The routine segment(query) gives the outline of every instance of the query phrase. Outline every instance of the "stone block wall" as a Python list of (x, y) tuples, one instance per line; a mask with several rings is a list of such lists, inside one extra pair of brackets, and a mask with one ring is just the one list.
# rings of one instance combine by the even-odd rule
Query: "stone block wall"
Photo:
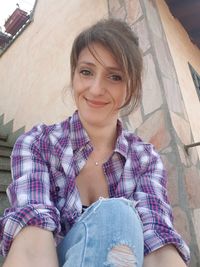
[(199, 232), (200, 218), (200, 201), (198, 195), (200, 191), (200, 183), (199, 160), (197, 152), (195, 148), (189, 149), (189, 155), (187, 155), (184, 149), (184, 144), (188, 144), (193, 142), (192, 134), (176, 74), (176, 70), (174, 66), (161, 20), (155, 1), (145, 0), (108, 0), (109, 15), (127, 21), (138, 36), (141, 49), (143, 53), (144, 65), (143, 90), (143, 99), (142, 104), (136, 112), (123, 119), (125, 126), (134, 131), (145, 141), (153, 143), (157, 151), (160, 153), (168, 173), (168, 187), (169, 197), (173, 210), (175, 227), (190, 247), (191, 251), (191, 267), (198, 267), (200, 260), (199, 252), (200, 244), (200, 236)]

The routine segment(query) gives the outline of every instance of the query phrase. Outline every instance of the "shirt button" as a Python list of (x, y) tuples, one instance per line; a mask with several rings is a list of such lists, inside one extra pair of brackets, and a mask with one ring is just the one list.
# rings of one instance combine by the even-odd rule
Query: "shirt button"
[(60, 191), (60, 187), (58, 186), (56, 186), (55, 190), (56, 188), (56, 192), (59, 192)]

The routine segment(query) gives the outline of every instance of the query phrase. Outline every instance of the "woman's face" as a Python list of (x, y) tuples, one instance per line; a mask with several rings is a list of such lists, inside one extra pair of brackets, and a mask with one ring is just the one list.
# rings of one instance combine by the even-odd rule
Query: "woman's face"
[(72, 83), (74, 92), (74, 97), (81, 121), (91, 124), (100, 125), (116, 122), (118, 116), (119, 108), (124, 104), (126, 96), (126, 85), (125, 76), (120, 66), (118, 65), (111, 52), (99, 43), (92, 43), (92, 49), (96, 57), (94, 57), (87, 47), (82, 50), (79, 56)]

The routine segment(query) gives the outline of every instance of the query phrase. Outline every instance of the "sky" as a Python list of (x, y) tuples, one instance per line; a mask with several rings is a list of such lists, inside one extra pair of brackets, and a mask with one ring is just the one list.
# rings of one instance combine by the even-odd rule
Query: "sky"
[(16, 3), (17, 4), (18, 3), (20, 8), (28, 12), (30, 12), (31, 11), (34, 4), (35, 0), (0, 0), (0, 28), (1, 26), (3, 33), (4, 31), (4, 26), (3, 26), (6, 20), (13, 12), (17, 7)]

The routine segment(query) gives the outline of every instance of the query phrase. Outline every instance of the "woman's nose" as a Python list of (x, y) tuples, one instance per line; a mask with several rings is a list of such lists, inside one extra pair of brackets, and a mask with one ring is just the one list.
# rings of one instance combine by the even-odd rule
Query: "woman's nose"
[(90, 85), (90, 89), (89, 87), (91, 93), (94, 95), (103, 95), (105, 92), (105, 81), (100, 77), (95, 77), (92, 81)]

